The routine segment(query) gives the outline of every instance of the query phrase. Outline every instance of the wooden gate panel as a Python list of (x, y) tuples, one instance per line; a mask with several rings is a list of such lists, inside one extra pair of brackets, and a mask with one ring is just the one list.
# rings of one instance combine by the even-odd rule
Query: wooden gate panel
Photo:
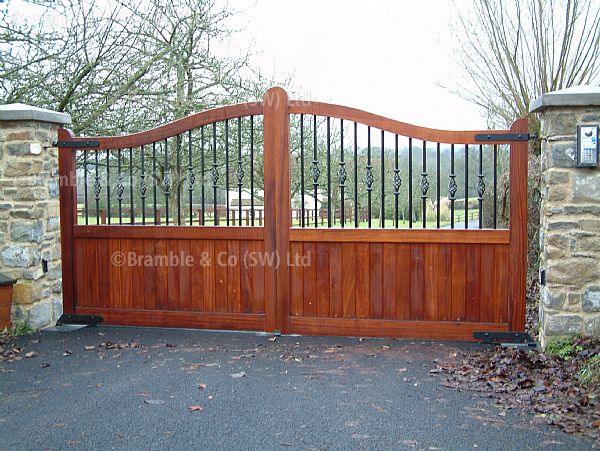
[[(421, 128), (343, 106), (289, 100), (283, 90), (274, 87), (260, 102), (228, 106), (196, 114), (150, 131), (117, 137), (77, 138), (64, 129), (59, 132), (59, 171), (68, 181), (84, 177), (85, 201), (82, 209), (76, 183), (60, 183), (64, 312), (102, 315), (107, 324), (119, 324), (280, 331), (287, 333), (457, 339), (471, 339), (474, 331), (523, 331), (525, 298), (527, 166), (526, 120), (518, 120), (509, 130), (458, 132)], [(482, 135), (496, 162), (496, 146), (510, 144), (510, 229), (454, 230), (455, 199), (451, 186), (458, 181), (465, 203), (459, 208), (467, 227), (474, 199), (482, 218), (484, 192), (491, 193), (492, 175), (482, 173)], [(321, 155), (302, 153), (304, 141), (298, 140), (305, 172), (290, 169), (290, 133), (298, 123), (305, 140), (322, 139)], [(409, 224), (398, 225), (400, 186), (408, 193), (406, 176), (400, 181), (398, 136), (406, 140), (404, 158), (408, 158), (413, 192), (409, 196)], [(150, 257), (190, 255), (192, 264), (114, 264), (114, 254)], [(265, 168), (256, 185), (250, 187), (241, 161), (260, 154), (263, 159), (250, 167)], [(466, 161), (470, 148), (480, 169), (453, 174), (455, 154), (462, 152)], [(302, 216), (295, 205), (292, 215), (291, 174), (302, 174)], [(445, 146), (447, 164), (451, 145), (452, 168), (440, 183), (440, 146)], [(440, 224), (440, 202), (452, 203), (452, 224)], [(249, 207), (242, 202), (242, 189), (252, 191), (251, 200), (261, 199), (262, 204)], [(191, 201), (194, 181), (202, 183), (201, 205)], [(305, 187), (319, 191), (308, 214)], [(367, 146), (357, 144), (357, 124), (366, 132)], [(136, 171), (141, 180), (133, 190), (124, 190)], [(156, 171), (157, 153), (168, 170)], [(428, 151), (437, 164), (437, 172), (427, 162)], [(266, 257), (268, 261), (246, 260), (249, 255)], [(253, 131), (260, 116), (263, 134)], [(421, 213), (412, 215), (415, 202), (422, 206)], [(396, 216), (389, 224), (390, 201)], [(343, 189), (352, 185), (363, 197)], [(344, 120), (351, 136), (342, 137)], [(318, 137), (317, 124), (328, 129)], [(169, 201), (177, 190), (177, 207)], [(107, 211), (99, 211), (108, 194)], [(134, 171), (133, 154), (141, 156)], [(227, 132), (238, 129), (237, 140)], [(437, 211), (437, 221), (426, 218)], [(300, 115), (299, 121), (289, 121), (292, 115)], [(242, 127), (242, 117), (251, 130)], [(210, 192), (211, 206), (204, 193)], [(477, 229), (484, 229), (480, 218)]]

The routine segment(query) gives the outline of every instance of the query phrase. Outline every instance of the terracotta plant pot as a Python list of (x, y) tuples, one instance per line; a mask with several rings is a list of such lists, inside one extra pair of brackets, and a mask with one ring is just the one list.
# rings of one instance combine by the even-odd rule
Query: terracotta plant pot
[(4, 275), (0, 273), (0, 331), (9, 326), (10, 324), (10, 320), (12, 304), (12, 300), (13, 286), (16, 280)]

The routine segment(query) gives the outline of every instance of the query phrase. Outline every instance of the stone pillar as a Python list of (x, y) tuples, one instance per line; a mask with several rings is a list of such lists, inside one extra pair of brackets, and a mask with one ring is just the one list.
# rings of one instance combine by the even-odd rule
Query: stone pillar
[(542, 343), (552, 337), (580, 334), (600, 335), (600, 168), (577, 168), (576, 125), (598, 125), (600, 121), (600, 88), (582, 86), (545, 94), (531, 103), (531, 112), (540, 113), (542, 148), (542, 202), (540, 240), (541, 248), (541, 267), (545, 274), (545, 282), (541, 288), (540, 312), (541, 336)]
[(72, 123), (69, 115), (20, 104), (0, 105), (0, 271), (18, 280), (14, 287), (12, 318), (13, 322), (27, 323), (30, 327), (39, 328), (53, 323), (62, 313), (61, 280), (60, 229), (58, 159), (58, 151), (53, 143), (57, 138), (57, 130), (60, 125)]

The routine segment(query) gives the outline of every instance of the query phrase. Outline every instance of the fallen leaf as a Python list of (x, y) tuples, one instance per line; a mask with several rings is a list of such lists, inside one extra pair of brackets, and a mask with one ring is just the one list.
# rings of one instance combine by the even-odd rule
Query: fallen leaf
[(275, 342), (277, 339), (277, 337), (275, 336), (268, 338), (268, 341), (273, 342)]
[(160, 405), (165, 403), (165, 401), (164, 400), (156, 399), (150, 399), (148, 400), (144, 400), (144, 403), (152, 405)]
[(198, 389), (201, 390), (205, 390), (206, 388), (206, 384), (200, 383), (202, 384), (198, 384)]
[(246, 376), (245, 372), (242, 371), (242, 372), (231, 374), (231, 377), (235, 379), (240, 378), (246, 377)]
[(97, 348), (93, 345), (86, 345), (85, 344), (84, 349), (87, 351), (96, 349)]
[(176, 345), (168, 343), (166, 343), (166, 347), (168, 348), (172, 348), (176, 347)]
[(68, 350), (65, 350), (63, 354), (61, 355), (66, 356), (70, 356), (72, 355), (72, 351)]
[(403, 373), (409, 370), (406, 369), (408, 368), (402, 367), (404, 368), (399, 368), (398, 371), (399, 373)]
[(26, 359), (27, 358), (31, 358), (39, 356), (37, 355), (39, 354), (35, 351), (31, 351), (25, 354)]
[(391, 349), (391, 346), (387, 345), (383, 345), (382, 347), (381, 345), (381, 348), (387, 350)]
[(198, 405), (190, 405), (189, 407), (188, 405), (188, 410), (193, 412), (196, 411), (202, 411), (203, 409), (203, 407)]
[(40, 368), (46, 368), (50, 366), (50, 364), (45, 362), (45, 363), (40, 364)]

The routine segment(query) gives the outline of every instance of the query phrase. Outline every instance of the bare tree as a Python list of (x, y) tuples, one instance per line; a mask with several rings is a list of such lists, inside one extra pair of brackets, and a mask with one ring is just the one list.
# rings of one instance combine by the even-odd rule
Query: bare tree
[(478, 105), (487, 113), (491, 126), (508, 127), (516, 118), (530, 116), (530, 131), (539, 131), (539, 121), (535, 115), (529, 115), (529, 105), (532, 100), (544, 93), (582, 84), (598, 84), (600, 80), (600, 3), (587, 0), (473, 0), (470, 8), (459, 13), (455, 34), (458, 44), (457, 61), (465, 70), (465, 81), (459, 84), (458, 94)]
[(233, 11), (217, 6), (214, 0), (143, 0), (104, 2), (92, 0), (27, 0), (32, 18), (23, 15), (9, 4), (0, 14), (0, 101), (28, 103), (70, 113), (75, 133), (98, 134), (116, 134), (141, 130), (220, 104), (246, 100), (255, 96), (258, 84), (261, 88), (269, 83), (252, 72), (248, 64), (248, 50), (229, 49), (226, 54), (215, 51), (216, 44), (226, 41), (232, 33), (227, 22)]

